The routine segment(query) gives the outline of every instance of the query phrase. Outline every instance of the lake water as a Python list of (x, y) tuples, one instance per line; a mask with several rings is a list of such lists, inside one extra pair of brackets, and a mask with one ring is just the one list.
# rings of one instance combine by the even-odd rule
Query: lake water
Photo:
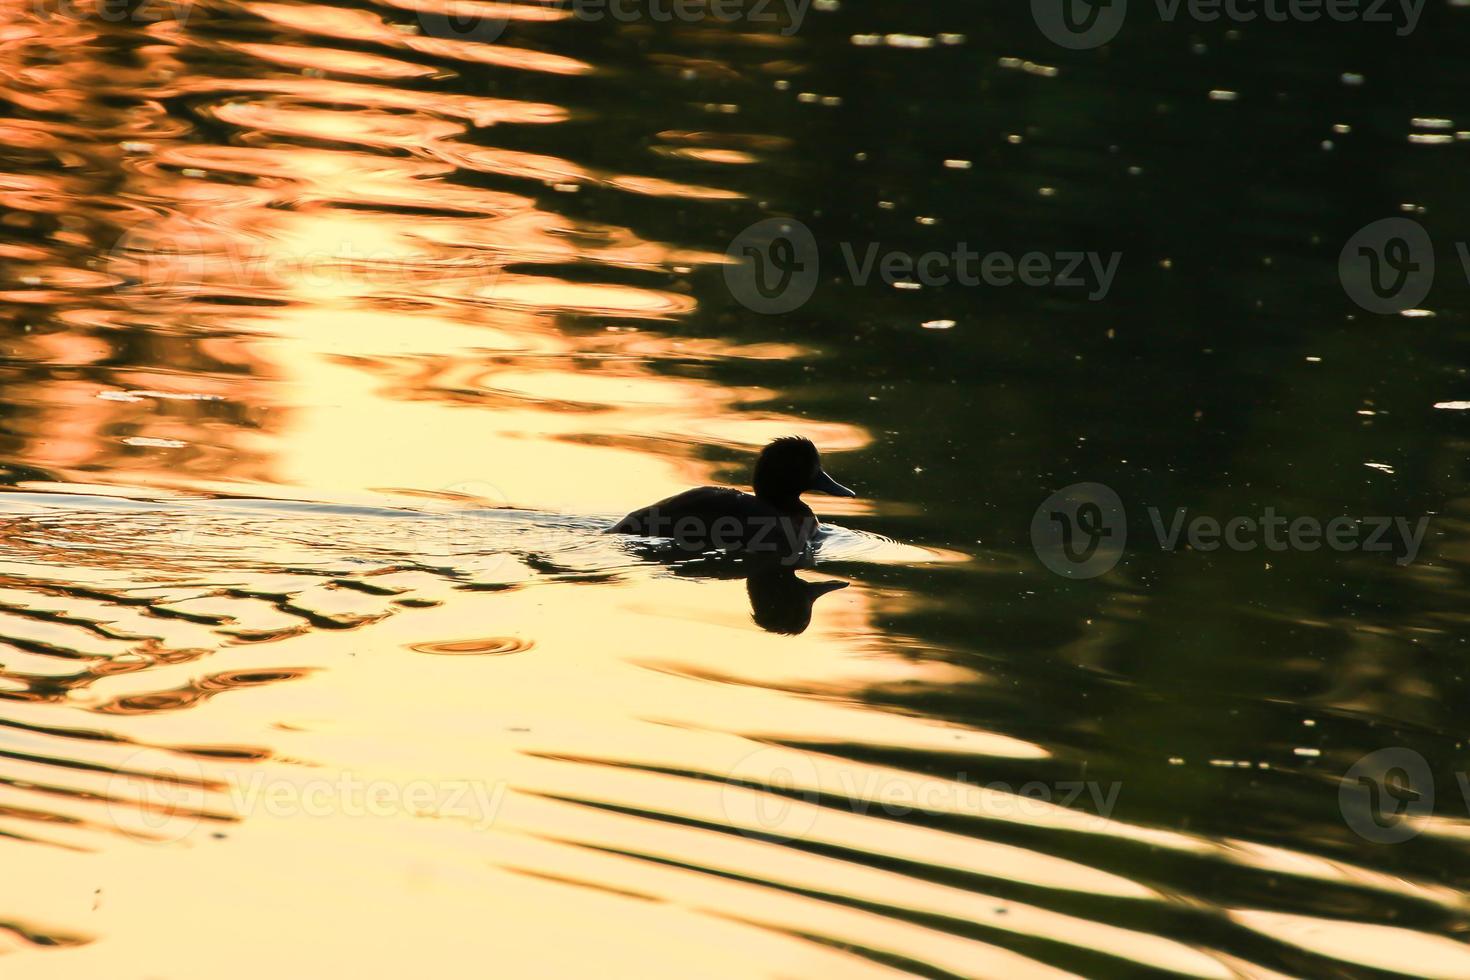
[[(1411, 24), (1200, 21), (1137, 3), (1107, 46), (1055, 44), (1025, 4), (814, 3), (721, 20), (702, 8), (387, 0), (358, 3), (4, 0), (0, 53), (0, 892), (0, 968), (7, 978), (534, 976), (1470, 976), (1470, 785), (1465, 747), (1470, 588), (1470, 340), (1467, 295), (1470, 10), (1431, 5)], [(788, 433), (810, 437), (857, 499), (808, 498), (826, 523), (816, 556), (795, 569), (677, 555), (600, 531), (624, 512), (693, 484), (746, 484), (755, 450)]]

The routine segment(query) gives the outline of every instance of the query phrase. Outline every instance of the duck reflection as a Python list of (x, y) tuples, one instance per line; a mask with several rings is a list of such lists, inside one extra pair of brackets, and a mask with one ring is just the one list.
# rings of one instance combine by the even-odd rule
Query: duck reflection
[(762, 567), (746, 576), (746, 585), (754, 622), (768, 632), (786, 635), (802, 634), (809, 627), (815, 602), (825, 594), (846, 588), (849, 583), (841, 580), (808, 581), (797, 576), (792, 569), (780, 564), (762, 563)]
[(728, 580), (744, 578), (753, 621), (764, 631), (784, 635), (800, 635), (809, 627), (815, 602), (826, 594), (846, 588), (850, 583), (838, 579), (808, 580), (797, 575), (793, 567), (773, 556), (733, 555), (712, 555), (689, 560), (687, 553), (677, 548), (651, 546), (637, 549), (646, 560), (668, 563), (674, 575), (683, 577)]

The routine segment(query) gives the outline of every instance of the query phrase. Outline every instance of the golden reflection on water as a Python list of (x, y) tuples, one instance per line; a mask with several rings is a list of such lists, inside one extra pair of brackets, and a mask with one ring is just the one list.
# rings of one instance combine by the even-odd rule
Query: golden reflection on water
[[(671, 128), (649, 135), (648, 173), (505, 145), (502, 129), (569, 126), (577, 105), (455, 91), (446, 82), (470, 69), (591, 81), (599, 67), (552, 51), (403, 31), (403, 10), (560, 26), (567, 12), (543, 5), (392, 0), (377, 12), (302, 3), (190, 4), (188, 18), (143, 25), (47, 16), (11, 0), (0, 44), (0, 90), (15, 116), (0, 120), (6, 312), (0, 464), (16, 493), (3, 495), (0, 571), (0, 948), (8, 977), (317, 975), (348, 968), (388, 976), (481, 962), (514, 976), (599, 971), (677, 976), (875, 974), (1050, 975), (1079, 951), (1199, 977), (1254, 970), (1235, 955), (1149, 922), (1200, 910), (1181, 884), (1162, 887), (1088, 860), (1077, 840), (1417, 901), (1451, 913), (1462, 897), (1346, 864), (1118, 820), (977, 785), (997, 765), (1070, 773), (1070, 760), (1035, 738), (879, 705), (933, 689), (1006, 684), (880, 625), (919, 599), (810, 570), (764, 578), (696, 567), (679, 574), (598, 532), (601, 519), (690, 483), (743, 478), (726, 464), (780, 434), (806, 433), (840, 462), (874, 438), (864, 427), (781, 412), (774, 389), (722, 382), (707, 365), (799, 361), (818, 353), (796, 343), (689, 334), (700, 305), (691, 276), (725, 261), (718, 241), (661, 242), (620, 223), (576, 217), (578, 195), (620, 194), (648, 206), (701, 208), (747, 200), (717, 179), (789, 148), (782, 136)], [(1350, 963), (1380, 964), (1326, 919), (1241, 907), (1217, 912), (1242, 929)], [(963, 559), (848, 533), (835, 552), (855, 562)], [(1446, 975), (1470, 973), (1460, 944), (1397, 929), (1390, 937)], [(668, 71), (736, 71), (713, 57), (649, 56)], [(707, 40), (775, 48), (787, 38), (694, 32)], [(861, 501), (823, 504), (826, 515), (864, 514)]]
[[(551, 200), (589, 185), (688, 200), (739, 199), (738, 193), (464, 141), (472, 126), (557, 124), (569, 113), (556, 105), (385, 87), (443, 70), (406, 59), (418, 55), (566, 74), (591, 66), (547, 53), (403, 35), (366, 11), (256, 3), (245, 8), (281, 30), (343, 38), (381, 51), (328, 50), (298, 38), (212, 39), (212, 17), (149, 30), (158, 43), (122, 57), (84, 19), (34, 25), (92, 56), (41, 64), (27, 31), (5, 44), (4, 78), (31, 117), (5, 121), (7, 144), (28, 166), (0, 180), (18, 273), (4, 287), (20, 323), (3, 369), (13, 416), (2, 446), (22, 485), (348, 500), (438, 497), (584, 514), (614, 511), (715, 471), (696, 446), (756, 447), (774, 431), (805, 430), (834, 450), (864, 444), (862, 430), (745, 410), (771, 393), (666, 373), (658, 362), (802, 356), (799, 348), (667, 335), (659, 325), (696, 309), (679, 276), (724, 258), (548, 211), (534, 195), (455, 180), (468, 172), (552, 186)], [(754, 716), (764, 731), (882, 737), (869, 714), (759, 690), (812, 672), (826, 689), (918, 679), (910, 661), (851, 660), (831, 639), (867, 621), (858, 592), (813, 627), (811, 597), (774, 616), (830, 667), (795, 668), (795, 640), (753, 626), (742, 581), (637, 579), (640, 589), (503, 592), (535, 579), (525, 551), (465, 561), (455, 576), (403, 564), (448, 544), (439, 531), (358, 551), (318, 520), (163, 517), (128, 511), (74, 519), (18, 518), (6, 528), (17, 561), (4, 562), (0, 695), (8, 699), (0, 821), (14, 882), (85, 880), (86, 889), (25, 887), (6, 940), (54, 947), (37, 968), (87, 976), (139, 968), (168, 973), (210, 960), (224, 929), (273, 934), (298, 971), (338, 961), (349, 934), (323, 923), (293, 937), (268, 900), (278, 869), (291, 868), (355, 936), (377, 918), (398, 938), (379, 952), (350, 939), (360, 963), (408, 963), (415, 930), (477, 933), (503, 969), (554, 970), (541, 897), (601, 956), (640, 932), (678, 931), (662, 957), (669, 973), (710, 975), (709, 948), (730, 945), (789, 970), (883, 970), (873, 963), (748, 923), (742, 892), (686, 871), (667, 886), (711, 891), (684, 912), (628, 898), (662, 885), (591, 872), (594, 839), (644, 824), (577, 803), (585, 764), (555, 761), (598, 747), (684, 767), (700, 753), (659, 749), (676, 730), (737, 732)], [(274, 788), (330, 770), (384, 780), (465, 780), (511, 793), (524, 814), (470, 826), (415, 810), (369, 820), (349, 812), (269, 813), (227, 791), (263, 765)], [(610, 630), (652, 618), (666, 650), (700, 649), (700, 663), (606, 641)], [(383, 832), (393, 836), (385, 879), (363, 888), (354, 854)], [(202, 50), (233, 60), (240, 79), (194, 78), (178, 58)], [(402, 872), (417, 880), (415, 911), (357, 906), (355, 896), (396, 893)], [(223, 883), (209, 916), (179, 887), (178, 873)], [(892, 717), (890, 739), (944, 740)], [(496, 15), (554, 20), (541, 7), (496, 8)], [(185, 124), (154, 99), (190, 98)], [(740, 660), (746, 676), (714, 681), (718, 664)], [(471, 913), (468, 894), (501, 896)], [(536, 267), (585, 269), (575, 281)], [(709, 691), (735, 699), (712, 714)], [(205, 121), (230, 135), (202, 139)]]
[[(468, 170), (570, 186), (595, 182), (662, 195), (739, 196), (635, 175), (602, 174), (554, 157), (460, 143), (469, 125), (557, 122), (566, 110), (543, 104), (402, 91), (332, 79), (262, 77), (227, 83), (183, 77), (169, 47), (146, 50), (142, 75), (182, 94), (226, 88), (233, 94), (194, 105), (194, 114), (230, 127), (232, 146), (200, 141), (184, 127), (103, 130), (116, 141), (110, 165), (122, 168), (96, 232), (90, 284), (61, 264), (36, 267), (22, 281), (55, 291), (32, 299), (100, 303), (103, 308), (68, 311), (76, 319), (108, 323), (88, 336), (50, 335), (33, 323), (23, 357), (56, 368), (107, 360), (119, 328), (173, 336), (167, 364), (187, 369), (188, 392), (103, 370), (63, 399), (55, 379), (46, 378), (44, 415), (12, 431), (44, 434), (13, 452), (68, 483), (94, 482), (80, 470), (110, 472), (131, 485), (275, 493), (285, 485), (338, 493), (386, 488), (431, 488), (491, 476), (508, 499), (555, 507), (615, 509), (706, 473), (617, 447), (647, 436), (707, 440), (735, 402), (759, 397), (656, 372), (648, 366), (659, 320), (692, 312), (693, 298), (664, 288), (530, 274), (536, 264), (621, 268), (663, 273), (724, 260), (720, 255), (645, 241), (627, 229), (572, 221), (520, 194), (473, 188), (446, 178)], [(421, 41), (387, 29), (369, 13), (258, 3), (249, 9), (284, 27), (422, 47)], [(619, 358), (603, 338), (567, 337), (557, 320), (567, 315), (650, 322), (636, 337), (642, 358)], [(72, 224), (88, 189), (38, 175), (55, 193), (27, 201)], [(211, 397), (188, 414), (125, 398), (144, 381), (163, 393)], [(801, 428), (793, 419), (753, 418), (761, 432), (721, 433), (726, 445), (753, 446), (769, 432)], [(296, 43), (289, 56), (325, 73), (340, 69), (335, 52)], [(227, 345), (230, 362), (208, 391), (198, 391), (204, 366)], [(813, 436), (855, 447), (863, 436), (828, 425)], [(270, 305), (222, 312), (211, 301), (232, 297)], [(606, 384), (584, 371), (589, 353), (604, 357)], [(739, 356), (739, 345), (706, 345), (698, 356)], [(493, 414), (445, 411), (446, 404), (498, 408)], [(185, 46), (212, 44), (192, 32), (172, 39)], [(253, 44), (239, 47), (253, 57), (273, 57)], [(474, 448), (469, 453), (443, 453), (446, 445)], [(684, 356), (672, 340), (660, 354)], [(105, 228), (121, 235), (109, 249)], [(375, 209), (412, 208), (410, 216)]]

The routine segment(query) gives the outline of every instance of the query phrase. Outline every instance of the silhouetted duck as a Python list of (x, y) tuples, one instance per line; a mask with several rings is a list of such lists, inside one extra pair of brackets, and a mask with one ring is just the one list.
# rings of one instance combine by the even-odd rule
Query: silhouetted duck
[(754, 495), (726, 487), (703, 487), (685, 491), (627, 515), (607, 531), (613, 533), (670, 538), (689, 550), (742, 550), (790, 555), (803, 553), (819, 525), (814, 512), (799, 499), (803, 492), (815, 492), (847, 498), (857, 494), (838, 483), (822, 469), (819, 453), (811, 440), (799, 437), (783, 437), (767, 445), (756, 461), (753, 479)]

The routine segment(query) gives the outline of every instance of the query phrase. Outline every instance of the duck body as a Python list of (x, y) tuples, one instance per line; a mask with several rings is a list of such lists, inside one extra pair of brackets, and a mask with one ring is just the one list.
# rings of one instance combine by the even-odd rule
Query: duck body
[(789, 555), (804, 553), (820, 525), (813, 511), (799, 498), (802, 492), (818, 492), (838, 496), (855, 496), (854, 492), (839, 484), (823, 471), (817, 450), (809, 440), (789, 436), (775, 441), (763, 450), (755, 465), (754, 494), (727, 487), (697, 487), (631, 512), (607, 530), (612, 533), (671, 539), (690, 551), (728, 550)]
[(648, 537), (670, 538), (691, 550), (731, 550), (792, 552), (804, 549), (816, 532), (818, 522), (813, 511), (798, 499), (782, 507), (736, 488), (708, 486), (685, 491), (628, 514), (612, 527), (608, 532)]

